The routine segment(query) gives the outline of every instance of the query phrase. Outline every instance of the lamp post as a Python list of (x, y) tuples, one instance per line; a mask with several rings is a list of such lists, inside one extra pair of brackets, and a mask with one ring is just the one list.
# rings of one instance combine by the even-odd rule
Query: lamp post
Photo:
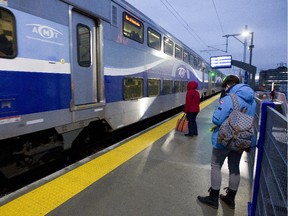
[(254, 47), (253, 41), (254, 33), (255, 32), (249, 32), (250, 35), (251, 33), (251, 40), (249, 48), (250, 53), (249, 64), (252, 65), (252, 51)]
[[(246, 63), (246, 59), (247, 41), (247, 37), (250, 33), (251, 37), (251, 39), (249, 47), (250, 54), (249, 63), (251, 66), (252, 62), (252, 51), (254, 47), (253, 42), (253, 40), (254, 32), (248, 32), (247, 29), (247, 25), (245, 26), (245, 30), (244, 32), (240, 34), (241, 33), (235, 34), (228, 34), (221, 37), (226, 37), (226, 53), (228, 50), (228, 39), (229, 37), (233, 37), (242, 44), (243, 44), (244, 48), (243, 58), (243, 62)], [(244, 42), (240, 40), (237, 36), (244, 36)], [(239, 72), (239, 77), (242, 83), (242, 78), (241, 69)], [(250, 79), (250, 74), (249, 77)]]
[(206, 78), (204, 76), (206, 67), (203, 61), (201, 67), (200, 71), (202, 71), (202, 89), (204, 90), (205, 83), (204, 79)]

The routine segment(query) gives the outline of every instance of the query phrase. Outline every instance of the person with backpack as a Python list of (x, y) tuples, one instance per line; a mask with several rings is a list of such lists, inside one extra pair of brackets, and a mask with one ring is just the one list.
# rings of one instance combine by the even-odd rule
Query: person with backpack
[[(197, 197), (200, 202), (205, 204), (213, 208), (218, 209), (219, 203), (219, 195), (221, 184), (221, 169), (224, 162), (226, 158), (228, 159), (229, 179), (229, 186), (223, 189), (226, 190), (226, 195), (221, 194), (220, 198), (223, 202), (227, 204), (230, 209), (235, 209), (235, 198), (240, 182), (240, 170), (239, 166), (242, 154), (244, 150), (248, 151), (248, 149), (244, 149), (238, 150), (228, 148), (228, 146), (225, 147), (217, 142), (220, 140), (218, 135), (219, 129), (228, 117), (233, 110), (234, 105), (230, 94), (235, 94), (238, 102), (239, 108), (241, 110), (245, 110), (247, 115), (254, 117), (256, 110), (256, 103), (254, 99), (254, 92), (248, 85), (244, 84), (240, 84), (239, 77), (232, 75), (228, 75), (221, 85), (225, 89), (225, 93), (222, 93), (218, 105), (215, 109), (213, 115), (212, 122), (217, 126), (213, 128), (212, 139), (212, 147), (213, 145), (211, 160), (211, 185), (208, 191), (210, 196), (199, 196)], [(252, 146), (256, 143), (256, 137), (254, 136), (251, 138)]]

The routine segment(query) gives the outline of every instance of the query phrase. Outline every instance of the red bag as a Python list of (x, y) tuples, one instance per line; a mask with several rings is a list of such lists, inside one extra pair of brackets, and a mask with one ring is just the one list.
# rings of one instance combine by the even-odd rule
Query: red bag
[(188, 120), (186, 118), (186, 114), (182, 114), (184, 115), (181, 117), (182, 118), (177, 120), (176, 130), (180, 132), (187, 132), (188, 130)]

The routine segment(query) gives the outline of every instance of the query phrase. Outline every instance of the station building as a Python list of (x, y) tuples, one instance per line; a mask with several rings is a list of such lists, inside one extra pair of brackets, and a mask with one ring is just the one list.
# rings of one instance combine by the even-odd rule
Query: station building
[(288, 76), (287, 67), (283, 65), (281, 65), (281, 66), (275, 69), (271, 69), (265, 70), (260, 71), (259, 76), (259, 87), (265, 87), (265, 90), (271, 90), (272, 88), (273, 82), (274, 84), (274, 89), (279, 92), (283, 92), (286, 96), (287, 99), (288, 93), (287, 95), (288, 81)]

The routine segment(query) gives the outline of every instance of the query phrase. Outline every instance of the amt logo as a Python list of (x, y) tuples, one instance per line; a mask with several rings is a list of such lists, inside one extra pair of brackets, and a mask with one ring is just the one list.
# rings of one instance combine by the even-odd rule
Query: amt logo
[(26, 25), (31, 26), (33, 27), (32, 32), (38, 34), (43, 38), (48, 39), (57, 39), (59, 35), (64, 35), (61, 32), (55, 29), (48, 26), (37, 24), (28, 24)]
[(181, 78), (185, 78), (183, 77), (187, 74), (187, 70), (185, 68), (181, 67), (180, 66), (177, 70), (177, 76), (178, 74)]

